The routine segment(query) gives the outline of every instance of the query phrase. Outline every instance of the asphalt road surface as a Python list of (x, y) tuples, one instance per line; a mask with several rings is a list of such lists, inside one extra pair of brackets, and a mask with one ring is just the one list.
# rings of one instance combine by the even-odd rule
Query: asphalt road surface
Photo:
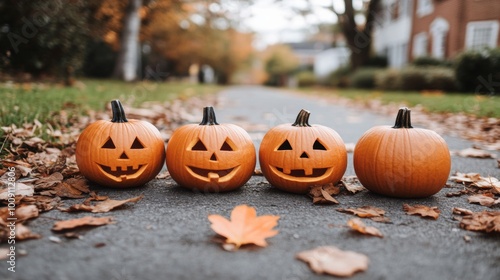
[[(344, 250), (354, 251), (368, 255), (370, 262), (368, 270), (355, 275), (352, 279), (500, 279), (500, 236), (467, 231), (460, 228), (451, 211), (452, 207), (462, 207), (475, 211), (488, 210), (487, 207), (469, 204), (465, 196), (448, 198), (444, 194), (452, 190), (446, 188), (434, 196), (423, 199), (396, 199), (379, 196), (367, 191), (353, 195), (345, 194), (338, 195), (339, 205), (321, 206), (313, 205), (307, 196), (285, 193), (272, 188), (262, 176), (253, 176), (245, 186), (237, 191), (220, 194), (206, 194), (183, 189), (170, 179), (155, 179), (143, 187), (124, 190), (111, 189), (94, 186), (95, 190), (114, 199), (124, 199), (143, 194), (145, 199), (106, 214), (92, 214), (98, 216), (115, 216), (116, 223), (86, 231), (82, 239), (68, 239), (61, 237), (62, 243), (50, 242), (49, 237), (58, 235), (50, 231), (55, 220), (83, 217), (89, 213), (65, 213), (55, 210), (46, 213), (28, 224), (34, 232), (41, 234), (44, 238), (18, 243), (17, 251), (27, 254), (17, 258), (16, 273), (9, 272), (5, 260), (0, 264), (0, 279), (68, 279), (103, 280), (162, 279), (326, 279), (330, 276), (315, 275), (305, 263), (295, 259), (295, 253), (324, 245), (332, 245)], [(393, 124), (394, 116), (387, 116), (336, 105), (325, 99), (307, 97), (259, 87), (233, 87), (219, 94), (216, 110), (219, 123), (237, 123), (249, 130), (257, 146), (268, 128), (286, 122), (293, 122), (298, 111), (303, 108), (311, 111), (310, 123), (326, 125), (336, 130), (346, 143), (355, 142), (368, 129), (376, 125)], [(217, 213), (228, 217), (232, 208), (240, 204), (255, 206), (259, 215), (268, 214), (279, 215), (278, 235), (269, 239), (269, 246), (265, 248), (252, 247), (235, 252), (224, 251), (213, 239), (214, 235), (206, 215)], [(385, 238), (369, 237), (352, 232), (344, 226), (353, 216), (338, 212), (336, 208), (359, 207), (369, 205), (384, 209), (393, 223), (376, 223), (368, 219), (365, 223), (379, 228)], [(453, 156), (452, 171), (473, 172), (500, 177), (495, 160), (462, 158)], [(442, 211), (438, 220), (430, 220), (404, 214), (402, 208), (403, 203), (436, 206)], [(443, 135), (452, 151), (470, 147), (472, 142)], [(346, 175), (354, 175), (351, 152)], [(463, 236), (468, 236), (472, 239), (467, 243)], [(68, 205), (77, 201), (66, 201)]]

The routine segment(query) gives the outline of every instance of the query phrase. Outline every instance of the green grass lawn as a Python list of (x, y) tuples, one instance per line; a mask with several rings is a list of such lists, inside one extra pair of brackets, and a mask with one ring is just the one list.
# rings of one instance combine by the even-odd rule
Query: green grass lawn
[(220, 87), (213, 85), (202, 85), (182, 83), (162, 83), (146, 82), (128, 83), (112, 80), (83, 80), (74, 87), (65, 87), (60, 85), (40, 84), (33, 83), (27, 84), (16, 84), (0, 83), (0, 126), (8, 126), (15, 123), (19, 128), (24, 122), (31, 123), (36, 119), (43, 124), (50, 124), (57, 128), (58, 123), (53, 123), (53, 117), (63, 110), (67, 113), (69, 118), (75, 115), (85, 115), (89, 110), (102, 111), (111, 100), (118, 99), (123, 103), (137, 106), (146, 101), (164, 101), (183, 96), (186, 97), (219, 91)]
[(352, 99), (362, 102), (366, 102), (372, 99), (379, 99), (383, 104), (394, 103), (402, 103), (409, 107), (413, 107), (417, 105), (423, 106), (428, 112), (443, 113), (459, 113), (461, 112), (479, 117), (491, 117), (500, 118), (500, 97), (493, 95), (481, 95), (457, 93), (427, 93), (413, 92), (391, 91), (384, 92), (375, 90), (343, 89), (305, 89), (300, 91), (309, 94), (335, 94), (341, 97)]

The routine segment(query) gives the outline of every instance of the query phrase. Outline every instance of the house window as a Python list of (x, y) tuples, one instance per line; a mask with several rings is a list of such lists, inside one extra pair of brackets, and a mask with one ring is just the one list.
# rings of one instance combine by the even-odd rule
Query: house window
[(432, 56), (441, 59), (445, 58), (446, 54), (446, 41), (449, 28), (449, 23), (445, 19), (437, 17), (431, 24), (430, 28), (432, 35)]
[(433, 12), (433, 5), (432, 0), (418, 0), (417, 5), (417, 15), (420, 17), (430, 14)]
[(466, 49), (473, 50), (478, 50), (489, 47), (494, 48), (497, 44), (499, 28), (499, 22), (495, 20), (489, 21), (482, 21), (468, 22), (466, 30), (466, 41), (465, 43)]
[(415, 58), (425, 56), (427, 56), (428, 40), (427, 34), (424, 32), (415, 35), (413, 40), (413, 44), (412, 57)]

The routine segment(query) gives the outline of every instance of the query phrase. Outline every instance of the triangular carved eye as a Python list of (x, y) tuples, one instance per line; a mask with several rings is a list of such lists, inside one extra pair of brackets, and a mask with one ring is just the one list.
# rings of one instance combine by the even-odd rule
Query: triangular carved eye
[(292, 148), (288, 140), (285, 140), (278, 148), (278, 150), (292, 150)]
[(131, 149), (143, 149), (144, 147), (144, 145), (139, 141), (137, 137), (136, 137), (133, 143), (132, 144)]
[(109, 139), (103, 144), (102, 148), (105, 149), (114, 149), (116, 148), (111, 138), (107, 138)]
[(194, 146), (192, 148), (193, 151), (207, 151), (207, 148), (206, 147), (201, 140), (198, 140)]
[(314, 143), (313, 145), (313, 149), (316, 150), (327, 150), (325, 146), (317, 139)]
[(224, 142), (220, 149), (222, 151), (233, 151), (233, 149), (229, 143), (228, 144), (228, 140), (224, 141)]

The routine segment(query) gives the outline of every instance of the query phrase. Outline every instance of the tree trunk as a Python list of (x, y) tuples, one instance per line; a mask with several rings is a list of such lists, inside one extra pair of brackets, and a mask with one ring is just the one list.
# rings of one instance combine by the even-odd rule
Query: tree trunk
[(121, 44), (113, 75), (116, 78), (122, 79), (125, 81), (133, 81), (137, 79), (137, 73), (139, 54), (139, 41), (140, 21), (139, 10), (142, 5), (142, 0), (129, 0), (129, 2), (125, 12), (121, 37)]
[(372, 39), (372, 35), (373, 29), (376, 23), (376, 14), (381, 0), (371, 0), (368, 5), (365, 16), (366, 20), (365, 26), (361, 29), (356, 25), (354, 17), (355, 17), (355, 12), (352, 4), (352, 0), (344, 0), (345, 4), (345, 12), (342, 14), (338, 14), (341, 29), (346, 39), (349, 48), (351, 52), (350, 57), (350, 62), (351, 70), (355, 70), (361, 66), (365, 65), (368, 61), (371, 53)]

